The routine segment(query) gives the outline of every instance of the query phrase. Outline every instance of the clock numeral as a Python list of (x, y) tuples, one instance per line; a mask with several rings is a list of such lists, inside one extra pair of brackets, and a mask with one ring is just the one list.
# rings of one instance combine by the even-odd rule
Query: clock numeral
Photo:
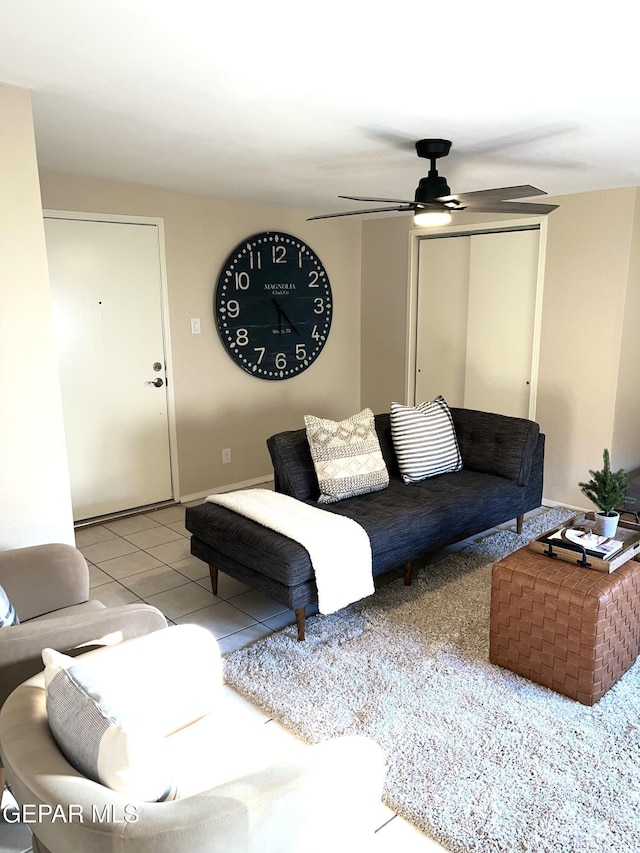
[(257, 360), (257, 364), (260, 364), (262, 362), (266, 349), (265, 347), (254, 347), (254, 352), (260, 353)]
[(277, 264), (286, 263), (286, 247), (281, 245), (272, 245), (272, 263)]
[(305, 344), (299, 342), (296, 346), (296, 358), (301, 361), (305, 360), (307, 358), (307, 354)]
[(244, 271), (240, 272), (235, 272), (235, 284), (236, 290), (247, 290), (250, 285), (250, 277), (248, 273)]
[(324, 313), (324, 299), (319, 297), (314, 299), (314, 313), (319, 314)]
[(276, 369), (280, 370), (284, 370), (287, 365), (287, 359), (285, 353), (280, 352), (276, 354), (275, 359), (275, 365)]
[(301, 270), (303, 266), (303, 252), (299, 250), (298, 255), (298, 266)]
[(314, 340), (319, 341), (321, 338), (321, 336), (316, 325), (314, 325), (312, 331), (311, 336)]
[(315, 270), (311, 270), (309, 273), (309, 287), (319, 287), (319, 273)]
[(262, 268), (261, 260), (261, 256), (258, 251), (255, 256), (255, 262), (254, 259), (254, 255), (253, 251), (249, 251), (249, 263), (250, 269), (254, 269), (254, 263), (257, 270)]
[(238, 300), (229, 300), (227, 303), (227, 310), (229, 318), (234, 319), (238, 317), (240, 313), (240, 306)]
[(245, 346), (249, 343), (248, 330), (245, 328), (238, 328), (236, 331), (236, 342), (237, 346)]

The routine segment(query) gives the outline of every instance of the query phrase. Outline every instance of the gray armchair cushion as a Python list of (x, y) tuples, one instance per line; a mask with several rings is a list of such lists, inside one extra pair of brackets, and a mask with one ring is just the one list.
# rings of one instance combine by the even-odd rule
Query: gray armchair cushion
[(79, 550), (67, 544), (47, 544), (0, 552), (0, 580), (15, 608), (21, 622), (26, 621), (34, 617), (87, 601), (89, 594), (89, 573), (85, 559)]

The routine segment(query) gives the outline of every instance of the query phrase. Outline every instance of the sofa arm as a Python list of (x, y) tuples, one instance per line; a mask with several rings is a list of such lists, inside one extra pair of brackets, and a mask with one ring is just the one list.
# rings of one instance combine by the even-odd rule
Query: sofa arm
[(43, 669), (41, 653), (44, 648), (49, 647), (68, 654), (79, 647), (110, 644), (159, 630), (168, 626), (165, 617), (158, 609), (141, 602), (96, 610), (80, 614), (57, 615), (4, 628), (0, 634), (0, 706), (14, 688)]
[(528, 484), (531, 472), (532, 462), (538, 441), (539, 433), (539, 425), (532, 421), (525, 419), (467, 409), (452, 408), (451, 411), (464, 467), (470, 469), (505, 477), (524, 487)]
[(89, 573), (86, 560), (78, 549), (66, 544), (47, 544), (36, 546), (0, 551), (0, 583), (5, 589), (21, 622), (44, 614), (87, 601), (89, 596)]

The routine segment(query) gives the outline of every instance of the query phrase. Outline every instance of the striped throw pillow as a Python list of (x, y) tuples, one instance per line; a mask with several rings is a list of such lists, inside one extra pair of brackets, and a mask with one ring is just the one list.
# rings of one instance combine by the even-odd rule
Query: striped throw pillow
[(0, 627), (12, 626), (18, 624), (19, 620), (14, 608), (3, 587), (0, 585)]
[(308, 442), (320, 489), (319, 503), (332, 503), (346, 498), (387, 488), (389, 484), (389, 477), (375, 428), (374, 414), (370, 408), (339, 422), (308, 415), (304, 417)]
[(395, 402), (391, 404), (391, 428), (393, 444), (402, 478), (405, 483), (416, 482), (436, 475), (461, 469), (462, 461), (452, 418), (448, 405), (441, 395), (432, 401), (422, 403), (415, 407), (405, 406)]

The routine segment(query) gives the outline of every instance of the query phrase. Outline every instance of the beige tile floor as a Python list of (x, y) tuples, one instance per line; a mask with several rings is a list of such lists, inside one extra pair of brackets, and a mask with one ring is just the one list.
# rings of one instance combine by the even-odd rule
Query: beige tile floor
[[(216, 638), (223, 654), (238, 649), (295, 621), (294, 613), (269, 598), (224, 574), (219, 574), (218, 595), (212, 594), (207, 564), (190, 555), (189, 534), (184, 525), (185, 506), (177, 505), (141, 514), (76, 529), (76, 543), (90, 565), (91, 597), (111, 605), (143, 600), (158, 607), (172, 624), (196, 623), (208, 628)], [(372, 853), (389, 853), (401, 850), (406, 853), (442, 853), (445, 849), (381, 803), (372, 819), (376, 830), (371, 845)], [(8, 826), (0, 821), (0, 853), (22, 853), (30, 850), (28, 829), (22, 826)], [(229, 688), (224, 689), (237, 711), (256, 724), (278, 726), (277, 722)], [(455, 551), (473, 540), (451, 546)], [(293, 737), (282, 728), (283, 737)]]

